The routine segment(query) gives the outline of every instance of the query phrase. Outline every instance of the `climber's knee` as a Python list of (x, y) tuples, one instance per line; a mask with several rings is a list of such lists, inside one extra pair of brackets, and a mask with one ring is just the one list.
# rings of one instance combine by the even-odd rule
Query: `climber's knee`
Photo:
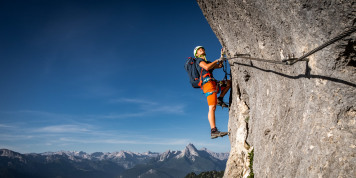
[(216, 105), (209, 105), (209, 110), (215, 112), (216, 108)]

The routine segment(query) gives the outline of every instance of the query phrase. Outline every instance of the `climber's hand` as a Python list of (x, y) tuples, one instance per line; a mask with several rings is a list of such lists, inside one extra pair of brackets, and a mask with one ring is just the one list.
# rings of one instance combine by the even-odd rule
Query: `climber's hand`
[(221, 57), (224, 57), (225, 53), (225, 49), (223, 47), (221, 50)]
[(227, 59), (223, 57), (220, 58), (216, 60), (218, 61), (216, 62), (221, 63)]

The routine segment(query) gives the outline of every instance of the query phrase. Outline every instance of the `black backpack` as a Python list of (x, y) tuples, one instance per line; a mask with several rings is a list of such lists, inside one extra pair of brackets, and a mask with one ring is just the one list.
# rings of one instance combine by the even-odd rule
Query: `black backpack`
[(200, 73), (197, 68), (196, 65), (196, 58), (190, 57), (186, 60), (186, 62), (184, 66), (186, 71), (187, 71), (190, 81), (191, 84), (193, 88), (200, 88), (199, 84), (200, 82)]

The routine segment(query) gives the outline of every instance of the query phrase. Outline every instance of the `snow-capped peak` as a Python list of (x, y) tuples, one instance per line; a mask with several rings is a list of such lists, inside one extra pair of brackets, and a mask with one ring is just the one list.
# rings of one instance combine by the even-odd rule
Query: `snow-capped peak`
[(193, 144), (188, 144), (184, 150), (184, 151), (180, 153), (180, 154), (175, 157), (178, 159), (184, 157), (186, 157), (193, 160), (193, 161), (196, 159), (194, 158), (199, 156), (199, 152), (195, 147)]
[(190, 156), (199, 156), (198, 150), (197, 150), (193, 144), (189, 144), (185, 149), (183, 152), (184, 155), (189, 157)]
[(169, 150), (165, 152), (160, 155), (160, 157), (159, 161), (163, 161), (169, 158), (171, 153), (171, 151)]

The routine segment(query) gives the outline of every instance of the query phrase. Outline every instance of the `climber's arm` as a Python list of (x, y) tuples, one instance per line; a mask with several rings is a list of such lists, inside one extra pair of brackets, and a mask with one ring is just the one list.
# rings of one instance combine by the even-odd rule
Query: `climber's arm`
[(199, 64), (199, 66), (208, 71), (212, 69), (216, 68), (218, 61), (219, 60), (215, 60), (215, 61), (211, 63), (207, 63), (203, 61), (202, 60)]

